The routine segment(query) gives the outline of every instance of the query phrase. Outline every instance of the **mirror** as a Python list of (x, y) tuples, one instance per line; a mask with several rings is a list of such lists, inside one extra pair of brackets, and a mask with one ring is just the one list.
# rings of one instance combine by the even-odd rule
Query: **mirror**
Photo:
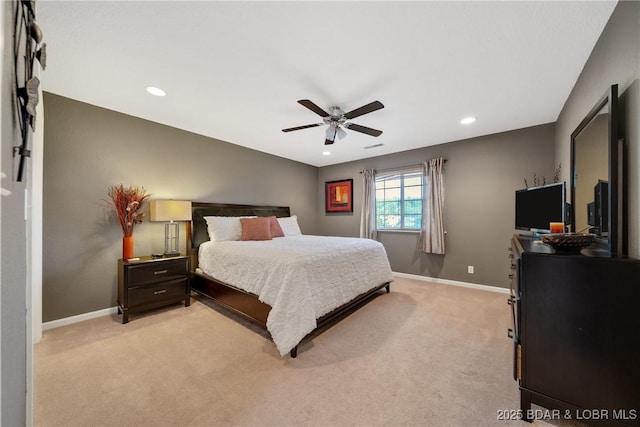
[(617, 85), (612, 85), (609, 90), (590, 111), (571, 135), (571, 206), (573, 231), (595, 234), (597, 249), (611, 256), (625, 255), (626, 250), (623, 230), (622, 187), (621, 177), (622, 145), (618, 140), (617, 129)]

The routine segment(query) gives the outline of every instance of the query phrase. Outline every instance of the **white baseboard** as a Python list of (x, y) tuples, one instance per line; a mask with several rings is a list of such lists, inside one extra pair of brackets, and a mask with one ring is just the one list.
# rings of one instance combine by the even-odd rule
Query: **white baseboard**
[(112, 307), (104, 309), (69, 317), (43, 323), (42, 327), (43, 331), (73, 324), (87, 320), (96, 318), (106, 316), (117, 313), (117, 307)]
[(393, 272), (394, 275), (398, 277), (411, 279), (415, 280), (432, 282), (434, 283), (450, 285), (475, 289), (499, 293), (507, 294), (511, 293), (509, 289), (495, 286), (484, 285), (472, 283), (458, 281), (446, 279), (436, 278), (424, 276), (405, 273), (397, 272)]
[[(394, 276), (416, 280), (456, 286), (506, 294), (510, 293), (509, 289), (493, 286), (483, 285), (446, 279), (437, 278), (398, 272), (393, 272)], [(117, 313), (117, 307), (108, 308), (60, 319), (43, 323), (42, 330), (44, 331), (73, 324), (83, 321), (100, 317), (106, 316)]]

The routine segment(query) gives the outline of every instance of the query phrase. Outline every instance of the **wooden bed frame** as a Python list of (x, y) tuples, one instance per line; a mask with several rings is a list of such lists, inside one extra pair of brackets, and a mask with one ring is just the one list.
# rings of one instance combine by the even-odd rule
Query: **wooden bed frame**
[[(205, 216), (267, 216), (286, 217), (290, 216), (290, 207), (226, 204), (198, 202), (192, 202), (192, 222), (187, 222), (187, 246), (191, 262), (191, 289), (196, 292), (209, 298), (219, 305), (239, 315), (266, 330), (267, 318), (271, 309), (269, 305), (259, 301), (257, 296), (225, 283), (221, 282), (210, 276), (200, 273), (195, 270), (198, 265), (198, 249), (200, 244), (209, 240)], [(357, 306), (374, 297), (377, 292), (384, 288), (388, 294), (390, 290), (390, 283), (386, 282), (377, 286), (336, 309), (317, 320), (317, 328), (309, 334), (303, 341), (320, 329)], [(292, 358), (296, 357), (299, 343), (289, 352)]]

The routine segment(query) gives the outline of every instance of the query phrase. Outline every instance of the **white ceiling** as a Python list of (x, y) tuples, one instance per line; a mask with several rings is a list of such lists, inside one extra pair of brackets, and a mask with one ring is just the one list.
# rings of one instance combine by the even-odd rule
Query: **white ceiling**
[[(610, 1), (516, 2), (407, 2), (389, 1), (367, 2), (256, 2), (116, 1), (102, 2), (38, 1), (37, 16), (48, 49), (47, 68), (42, 77), (45, 91), (312, 165), (322, 166), (536, 125), (554, 122), (617, 2)], [(378, 139), (353, 131), (330, 147), (331, 156), (323, 156), (325, 126), (283, 134), (280, 129), (322, 121), (320, 117), (297, 103), (298, 99), (309, 99), (325, 110), (336, 104), (346, 112), (378, 99), (386, 108), (357, 118), (352, 122), (385, 131)], [(145, 93), (147, 85), (159, 86), (168, 93), (163, 99)], [(477, 122), (463, 127), (459, 122), (464, 116), (477, 116)], [(366, 150), (366, 146), (380, 143), (384, 146)]]

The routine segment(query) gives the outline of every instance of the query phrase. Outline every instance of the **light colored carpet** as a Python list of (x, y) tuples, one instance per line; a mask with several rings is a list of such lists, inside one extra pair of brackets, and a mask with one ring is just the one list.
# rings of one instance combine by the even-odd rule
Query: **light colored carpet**
[[(512, 342), (505, 334), (511, 323), (507, 295), (397, 278), (390, 294), (382, 294), (300, 347), (297, 359), (279, 356), (273, 343), (259, 330), (212, 307), (210, 302), (193, 299), (190, 307), (179, 306), (133, 317), (129, 324), (122, 325), (116, 316), (99, 318), (45, 332), (43, 340), (35, 346), (35, 426), (281, 426), (302, 425), (325, 426), (359, 425), (472, 426), (531, 426), (525, 422), (497, 420), (499, 410), (519, 409), (519, 391), (512, 377)], [(533, 425), (546, 425), (538, 420)]]

